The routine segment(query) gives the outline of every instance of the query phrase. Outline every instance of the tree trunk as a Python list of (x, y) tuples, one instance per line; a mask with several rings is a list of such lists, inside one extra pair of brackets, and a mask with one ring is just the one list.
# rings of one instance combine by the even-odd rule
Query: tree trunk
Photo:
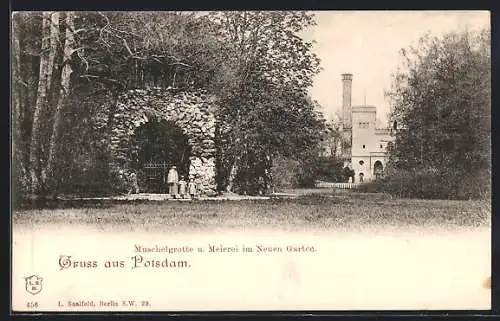
[(50, 25), (50, 50), (48, 54), (48, 74), (49, 80), (47, 83), (47, 90), (50, 98), (52, 84), (50, 80), (53, 76), (55, 59), (56, 59), (56, 55), (58, 51), (59, 43), (60, 39), (59, 38), (60, 31), (59, 30), (59, 24), (60, 12), (55, 12), (51, 14)]
[(64, 48), (61, 77), (61, 84), (59, 96), (56, 107), (49, 149), (49, 153), (46, 170), (46, 174), (48, 175), (48, 179), (52, 180), (54, 176), (54, 171), (56, 163), (57, 143), (62, 120), (62, 111), (70, 91), (70, 79), (72, 72), (72, 70), (70, 62), (74, 47), (74, 38), (73, 34), (74, 26), (73, 21), (75, 13), (69, 12), (66, 15), (66, 23)]
[[(54, 12), (50, 14), (49, 28), (50, 26), (50, 48), (48, 53), (47, 70), (46, 92), (47, 94), (47, 107), (46, 105), (48, 115), (52, 114), (53, 99), (55, 98), (52, 91), (54, 90), (55, 86), (53, 86), (54, 72), (55, 62), (58, 51), (60, 36), (59, 24), (60, 12)], [(41, 164), (41, 173), (42, 185), (46, 186), (48, 175), (47, 171), (47, 167)], [(51, 141), (49, 141), (49, 158), (50, 156), (50, 149)]]
[(231, 167), (229, 173), (228, 179), (228, 183), (226, 188), (226, 192), (233, 192), (233, 190), (234, 180), (238, 171), (237, 161), (235, 160), (233, 165)]
[(30, 162), (29, 166), (30, 166), (31, 193), (37, 195), (40, 191), (41, 180), (40, 182), (41, 156), (41, 147), (42, 125), (43, 120), (42, 115), (47, 103), (47, 84), (49, 80), (48, 73), (50, 43), (50, 12), (44, 12), (42, 25), (41, 36), (42, 42), (41, 46), (39, 74), (37, 95), (32, 122), (32, 129), (30, 145)]
[(19, 16), (13, 16), (12, 23), (12, 77), (11, 79), (12, 97), (12, 150), (11, 151), (14, 176), (15, 174), (14, 183), (16, 186), (15, 190), (18, 191), (23, 178), (19, 176), (22, 175), (24, 166), (22, 160), (23, 160), (21, 150), (23, 144), (20, 144), (21, 134), (21, 125), (22, 121), (21, 110), (22, 106), (20, 89), (21, 91), (20, 76), (21, 71), (20, 42), (20, 36)]

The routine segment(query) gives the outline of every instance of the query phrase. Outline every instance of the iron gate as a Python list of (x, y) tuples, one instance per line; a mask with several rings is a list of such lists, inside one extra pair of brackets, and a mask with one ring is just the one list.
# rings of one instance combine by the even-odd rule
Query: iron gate
[(144, 177), (143, 181), (144, 187), (143, 187), (146, 192), (153, 193), (165, 193), (167, 190), (166, 182), (168, 171), (170, 167), (169, 163), (164, 162), (160, 163), (151, 162), (144, 164)]

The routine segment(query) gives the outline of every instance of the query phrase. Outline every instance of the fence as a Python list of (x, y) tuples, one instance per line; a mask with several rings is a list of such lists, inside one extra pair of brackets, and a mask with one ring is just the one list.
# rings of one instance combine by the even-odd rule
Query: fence
[(329, 188), (348, 189), (352, 189), (357, 187), (361, 184), (359, 183), (337, 183), (327, 182), (323, 182), (319, 181), (321, 182), (316, 182), (316, 187), (319, 188)]
[(159, 163), (150, 162), (145, 164), (144, 164), (143, 168), (144, 172), (144, 176), (142, 182), (142, 187), (145, 191), (155, 193), (163, 192), (166, 188), (165, 184), (166, 182), (167, 171), (170, 165), (165, 162)]

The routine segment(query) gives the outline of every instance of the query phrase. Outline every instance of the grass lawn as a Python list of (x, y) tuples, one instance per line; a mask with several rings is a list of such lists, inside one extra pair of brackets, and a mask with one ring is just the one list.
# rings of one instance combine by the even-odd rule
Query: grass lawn
[(165, 201), (161, 202), (145, 201), (118, 202), (114, 201), (80, 201), (54, 204), (51, 208), (13, 211), (13, 226), (43, 226), (47, 225), (66, 226), (96, 226), (100, 229), (151, 230), (160, 230), (195, 229), (199, 230), (267, 228), (286, 230), (316, 229), (327, 230), (371, 228), (375, 226), (403, 228), (428, 228), (432, 227), (456, 229), (461, 228), (490, 227), (491, 206), (489, 201), (459, 201), (439, 200), (393, 199), (385, 195), (342, 192), (332, 195), (322, 192), (306, 191), (301, 197), (289, 199), (223, 201), (199, 201), (185, 202)]
[[(491, 275), (490, 201), (462, 201), (397, 199), (381, 194), (303, 190), (286, 192), (300, 197), (261, 200), (135, 201), (102, 200), (62, 202), (47, 205), (45, 209), (26, 209), (13, 212), (13, 278), (19, 291), (25, 295), (25, 278), (36, 265), (36, 272), (48, 280), (60, 280), (58, 293), (66, 293), (71, 286), (84, 299), (84, 293), (100, 293), (103, 297), (116, 298), (118, 288), (122, 297), (135, 297), (139, 295), (150, 300), (155, 308), (167, 310), (198, 309), (243, 310), (310, 309), (363, 309), (490, 309), (491, 291), (482, 285)], [(59, 272), (56, 259), (62, 254), (71, 255), (76, 260), (94, 260), (123, 259), (128, 264), (137, 244), (147, 247), (159, 246), (205, 248), (205, 252), (186, 254), (142, 253), (148, 259), (186, 260), (191, 267), (187, 269), (164, 270), (143, 267), (131, 274), (128, 269), (94, 273), (87, 269)], [(259, 252), (215, 253), (208, 251), (208, 245), (254, 248), (259, 247), (314, 246), (315, 252)]]

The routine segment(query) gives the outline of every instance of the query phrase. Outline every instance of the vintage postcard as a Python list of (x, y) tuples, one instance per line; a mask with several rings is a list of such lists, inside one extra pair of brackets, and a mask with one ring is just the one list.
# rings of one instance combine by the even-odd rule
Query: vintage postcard
[(125, 12), (42, 11), (11, 14), (12, 250), (12, 312), (232, 311), (291, 310), (323, 311), (382, 310), (487, 310), (491, 308), (491, 71), (490, 14), (486, 11), (281, 11)]

